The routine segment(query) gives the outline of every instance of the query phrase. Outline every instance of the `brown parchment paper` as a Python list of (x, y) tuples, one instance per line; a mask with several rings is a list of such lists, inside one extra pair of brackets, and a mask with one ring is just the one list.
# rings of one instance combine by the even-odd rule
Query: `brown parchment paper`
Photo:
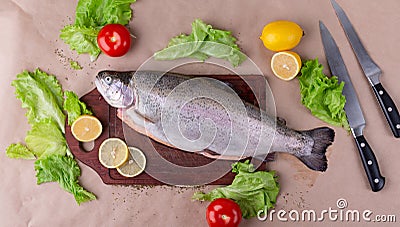
[[(360, 99), (367, 123), (365, 134), (379, 161), (381, 170), (387, 181), (384, 189), (377, 193), (371, 192), (352, 137), (341, 128), (335, 128), (336, 134), (335, 142), (328, 150), (329, 167), (326, 173), (318, 173), (307, 170), (300, 162), (286, 155), (278, 155), (276, 161), (269, 164), (269, 168), (277, 170), (280, 178), (281, 190), (275, 209), (293, 210), (313, 209), (317, 212), (330, 208), (337, 209), (336, 201), (342, 197), (349, 203), (346, 209), (371, 210), (374, 214), (395, 214), (400, 220), (400, 164), (400, 140), (393, 137), (367, 81), (364, 77), (342, 29), (328, 0), (287, 0), (217, 1), (173, 0), (169, 1), (139, 0), (132, 5), (134, 15), (129, 27), (136, 38), (130, 52), (122, 58), (110, 58), (102, 54), (96, 62), (90, 63), (88, 55), (78, 55), (67, 47), (59, 37), (59, 31), (64, 25), (73, 23), (77, 1), (45, 0), (2, 0), (0, 6), (0, 48), (1, 76), (0, 103), (1, 109), (0, 126), (0, 226), (206, 226), (205, 209), (208, 203), (193, 202), (190, 198), (196, 189), (165, 186), (151, 187), (128, 187), (104, 185), (95, 172), (81, 164), (82, 174), (80, 181), (83, 186), (97, 195), (98, 200), (77, 206), (72, 195), (65, 192), (55, 183), (37, 185), (32, 161), (8, 159), (5, 155), (5, 149), (11, 143), (22, 142), (29, 127), (19, 101), (15, 98), (14, 89), (10, 84), (17, 74), (26, 69), (31, 71), (38, 67), (47, 72), (56, 75), (65, 90), (74, 90), (80, 97), (94, 88), (93, 82), (96, 72), (102, 69), (135, 70), (156, 51), (165, 47), (170, 38), (182, 32), (187, 33), (191, 31), (191, 22), (196, 18), (200, 18), (214, 27), (233, 31), (241, 48), (260, 68), (266, 76), (274, 94), (278, 115), (286, 119), (288, 126), (298, 129), (309, 129), (326, 124), (313, 117), (300, 103), (298, 79), (286, 83), (274, 77), (268, 65), (273, 53), (265, 49), (258, 38), (264, 25), (273, 20), (284, 19), (295, 21), (304, 29), (305, 35), (299, 46), (294, 49), (304, 59), (317, 58), (326, 66), (317, 22), (322, 19), (331, 31), (340, 49)], [(355, 0), (349, 1), (337, 0), (347, 13), (371, 56), (383, 70), (382, 82), (400, 108), (399, 56), (400, 48), (400, 2), (396, 0), (372, 1)], [(377, 223), (329, 221), (317, 222), (284, 222), (277, 220), (275, 215), (273, 222), (262, 222), (256, 219), (242, 221), (241, 226), (282, 226), (287, 225), (316, 226), (322, 224), (335, 226), (354, 225), (383, 225)], [(69, 59), (78, 61), (84, 70), (72, 70), (69, 65)], [(205, 187), (201, 190), (209, 191), (214, 187)]]

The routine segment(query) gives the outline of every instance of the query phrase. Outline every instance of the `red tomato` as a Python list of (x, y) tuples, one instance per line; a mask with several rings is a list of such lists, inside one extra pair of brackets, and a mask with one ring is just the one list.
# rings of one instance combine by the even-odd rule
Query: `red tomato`
[(103, 27), (100, 31), (97, 37), (97, 42), (100, 49), (106, 54), (112, 57), (118, 57), (122, 56), (128, 52), (130, 48), (131, 42), (131, 38), (130, 33), (126, 27), (120, 24), (108, 24)]
[(206, 213), (206, 218), (208, 223), (210, 227), (237, 227), (242, 219), (242, 214), (239, 205), (235, 202), (229, 199), (222, 198), (218, 198), (211, 202), (207, 208)]

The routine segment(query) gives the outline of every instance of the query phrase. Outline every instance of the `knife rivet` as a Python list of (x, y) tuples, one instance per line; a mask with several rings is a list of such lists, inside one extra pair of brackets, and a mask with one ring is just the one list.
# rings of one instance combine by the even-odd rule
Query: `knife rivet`
[(368, 160), (367, 164), (370, 165), (372, 165), (372, 161), (370, 160)]
[(383, 91), (381, 89), (379, 92), (380, 95), (383, 95)]
[(362, 148), (365, 147), (365, 143), (361, 143), (360, 145)]
[(392, 110), (391, 106), (390, 108), (389, 106), (388, 111), (391, 112)]
[(397, 124), (396, 127), (398, 129), (400, 129), (400, 124)]
[(377, 178), (375, 178), (374, 181), (375, 183), (379, 183), (379, 179)]

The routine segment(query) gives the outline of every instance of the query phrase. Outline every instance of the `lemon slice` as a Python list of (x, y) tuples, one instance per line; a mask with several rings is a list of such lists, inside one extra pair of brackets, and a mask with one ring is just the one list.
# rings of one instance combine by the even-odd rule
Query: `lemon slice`
[(146, 158), (142, 151), (137, 148), (133, 147), (129, 147), (129, 157), (127, 161), (124, 164), (117, 168), (117, 171), (122, 175), (126, 177), (134, 177), (138, 175), (144, 171), (146, 164)]
[(128, 148), (125, 142), (118, 138), (109, 138), (105, 140), (104, 140), (100, 146), (99, 151), (99, 159), (101, 164), (107, 168), (116, 168), (124, 164), (127, 160), (129, 155)]
[(96, 117), (89, 115), (83, 115), (79, 117), (73, 122), (73, 123), (71, 127), (71, 131), (74, 137), (79, 141), (83, 142), (87, 142), (92, 141), (96, 139), (101, 135), (102, 131), (102, 127), (101, 123)]
[(279, 78), (283, 80), (287, 81), (291, 80), (297, 76), (300, 71), (301, 67), (301, 61), (300, 57), (297, 53), (290, 51), (282, 51), (284, 52), (279, 52), (274, 54), (271, 60), (271, 68), (274, 74)]

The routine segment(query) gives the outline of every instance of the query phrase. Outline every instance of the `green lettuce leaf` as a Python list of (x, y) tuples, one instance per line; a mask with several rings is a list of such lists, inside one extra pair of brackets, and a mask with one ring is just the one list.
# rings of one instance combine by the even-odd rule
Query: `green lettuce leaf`
[(62, 111), (63, 101), (62, 89), (56, 78), (43, 72), (36, 68), (36, 72), (31, 72), (25, 71), (17, 75), (17, 79), (12, 82), (12, 86), (14, 86), (16, 90), (16, 97), (21, 100), (23, 108), (28, 108), (26, 115), (30, 124), (34, 124), (44, 119), (52, 119), (56, 122), (59, 129), (63, 132), (65, 131), (65, 116)]
[(202, 46), (199, 51), (204, 54), (213, 57), (227, 60), (235, 67), (236, 67), (244, 61), (245, 61), (247, 57), (239, 50), (236, 49), (231, 46), (225, 45), (221, 45), (220, 43), (211, 41), (206, 41)]
[(64, 108), (68, 113), (68, 125), (72, 125), (72, 124), (79, 116), (87, 114), (88, 115), (92, 115), (92, 113), (87, 107), (85, 103), (80, 101), (79, 98), (74, 92), (70, 91), (65, 91), (64, 93), (65, 99), (64, 104)]
[(276, 199), (280, 188), (274, 171), (266, 172), (268, 171), (256, 171), (253, 165), (249, 164), (249, 160), (242, 162), (237, 162), (232, 165), (232, 172), (237, 173), (231, 185), (214, 189), (208, 193), (197, 192), (193, 195), (193, 199), (204, 201), (212, 201), (218, 198), (228, 198), (234, 200), (240, 207), (243, 217), (247, 219), (256, 216), (259, 211), (262, 210), (273, 208), (276, 202)]
[(48, 182), (58, 182), (59, 184), (64, 190), (73, 194), (78, 204), (96, 199), (95, 195), (87, 191), (81, 186), (79, 185), (78, 178), (81, 174), (80, 169), (76, 161), (71, 157), (59, 155), (52, 155), (42, 159), (40, 159), (35, 162), (35, 167), (37, 180), (37, 184), (40, 184)]
[(79, 54), (88, 53), (90, 54), (91, 60), (95, 60), (101, 52), (97, 44), (97, 36), (102, 27), (111, 23), (124, 25), (128, 24), (132, 16), (130, 4), (135, 2), (137, 0), (79, 0), (76, 9), (75, 24), (65, 26), (61, 31), (60, 37), (65, 43), (69, 45), (72, 50), (76, 50)]
[(32, 125), (32, 129), (28, 132), (26, 138), (25, 136), (25, 141), (28, 148), (30, 150), (40, 159), (52, 155), (62, 155), (71, 154), (69, 150), (67, 145), (66, 140), (61, 130), (58, 128), (56, 123), (50, 119), (44, 119)]
[[(11, 144), (6, 151), (7, 156), (11, 158), (17, 158), (34, 159), (36, 155), (38, 159), (35, 163), (35, 168), (37, 171), (38, 184), (45, 182), (56, 181), (67, 191), (72, 193), (79, 204), (83, 202), (95, 199), (93, 194), (83, 189), (78, 183), (77, 179), (80, 174), (80, 170), (78, 164), (72, 157), (67, 145), (64, 133), (65, 117), (63, 110), (64, 99), (62, 89), (55, 77), (37, 69), (35, 72), (23, 71), (11, 84), (16, 88), (16, 97), (22, 101), (22, 107), (28, 109), (26, 116), (32, 128), (27, 133), (25, 140), (26, 146), (19, 144)], [(77, 105), (83, 113), (88, 113), (85, 104), (80, 103), (78, 99), (74, 97), (72, 92), (66, 94), (70, 97), (67, 106), (73, 107)]]
[(82, 67), (78, 62), (71, 59), (69, 62), (70, 63), (70, 67), (75, 70), (81, 70), (82, 68)]
[(80, 54), (86, 53), (90, 54), (92, 60), (96, 59), (101, 52), (97, 44), (97, 36), (100, 29), (89, 27), (85, 27), (77, 25), (66, 25), (61, 31), (60, 37), (65, 43), (69, 45), (72, 50), (76, 50)]
[(195, 58), (203, 61), (209, 57), (221, 58), (227, 60), (235, 67), (237, 66), (247, 59), (247, 58), (240, 50), (236, 43), (237, 39), (233, 36), (230, 31), (226, 31), (217, 29), (213, 29), (211, 25), (208, 25), (199, 19), (196, 19), (192, 24), (192, 33), (189, 35), (182, 34), (172, 38), (166, 48), (155, 53), (154, 56), (156, 60), (172, 60), (186, 57)]
[(7, 157), (11, 158), (20, 159), (36, 159), (35, 155), (25, 146), (19, 143), (15, 144), (12, 144), (7, 147), (6, 152)]
[(335, 75), (330, 78), (323, 74), (323, 66), (319, 63), (317, 58), (313, 60), (309, 60), (305, 62), (301, 70), (301, 76), (298, 77), (300, 84), (301, 100), (302, 104), (308, 108), (314, 116), (332, 125), (342, 127), (349, 131), (349, 127), (346, 114), (344, 110), (344, 106), (346, 102), (345, 96), (342, 93), (344, 82), (338, 83), (338, 79)]
[(83, 26), (88, 27), (96, 27), (103, 26), (107, 24), (120, 24), (124, 25), (128, 24), (131, 18), (132, 14), (131, 10), (130, 5), (137, 0), (79, 0), (76, 8), (76, 12), (75, 25)]

